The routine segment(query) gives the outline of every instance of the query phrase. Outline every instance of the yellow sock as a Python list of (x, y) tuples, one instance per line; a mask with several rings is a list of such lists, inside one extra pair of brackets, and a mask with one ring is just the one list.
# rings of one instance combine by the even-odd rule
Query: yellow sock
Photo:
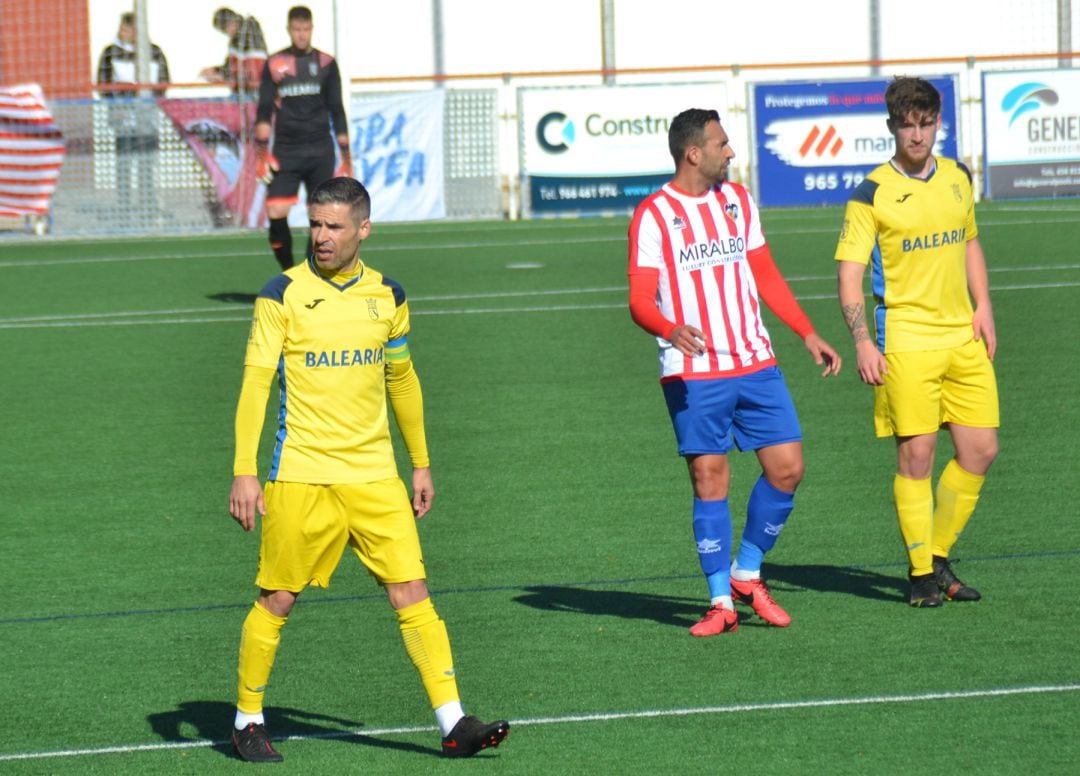
[(936, 506), (934, 514), (933, 535), (933, 554), (946, 557), (967, 524), (976, 506), (985, 477), (967, 472), (953, 459), (946, 466), (940, 478), (936, 491)]
[(930, 479), (916, 480), (907, 478), (897, 474), (894, 479), (894, 497), (899, 525), (909, 560), (911, 575), (932, 574), (933, 494)]
[(238, 695), (237, 708), (242, 712), (250, 714), (261, 713), (263, 706), (263, 699), (280, 640), (280, 632), (287, 619), (273, 614), (256, 602), (253, 606), (243, 624), (239, 653), (238, 672)]
[(450, 643), (444, 622), (439, 617), (429, 597), (424, 600), (396, 611), (401, 632), (407, 653), (416, 667), (434, 710), (446, 703), (460, 700), (457, 688)]

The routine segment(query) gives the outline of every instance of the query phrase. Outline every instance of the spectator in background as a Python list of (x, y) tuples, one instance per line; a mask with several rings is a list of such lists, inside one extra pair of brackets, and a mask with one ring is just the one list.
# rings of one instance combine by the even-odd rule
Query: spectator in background
[(230, 8), (222, 7), (215, 11), (213, 17), (213, 27), (228, 36), (228, 50), (224, 65), (205, 68), (199, 76), (213, 83), (226, 83), (233, 87), (239, 96), (255, 98), (267, 54), (265, 39), (259, 22), (252, 16), (245, 17)]
[[(131, 194), (133, 186), (137, 192), (137, 214), (156, 215), (155, 172), (158, 147), (158, 109), (153, 101), (141, 98), (134, 88), (117, 90), (99, 89), (101, 96), (109, 101), (109, 124), (115, 134), (116, 166), (117, 174), (116, 183), (121, 207), (128, 212), (132, 209)], [(97, 79), (98, 84), (138, 84), (135, 14), (130, 12), (121, 15), (116, 39), (103, 50), (98, 62)], [(170, 79), (166, 57), (158, 46), (151, 42), (148, 83), (167, 84)], [(152, 91), (157, 98), (164, 95), (164, 87)]]

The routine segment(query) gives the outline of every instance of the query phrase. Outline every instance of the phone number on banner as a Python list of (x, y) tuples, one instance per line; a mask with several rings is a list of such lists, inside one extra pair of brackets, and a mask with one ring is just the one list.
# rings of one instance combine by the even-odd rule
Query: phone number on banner
[(864, 180), (865, 174), (860, 171), (845, 171), (841, 173), (834, 172), (807, 173), (803, 180), (805, 191), (825, 191), (843, 189), (854, 189)]

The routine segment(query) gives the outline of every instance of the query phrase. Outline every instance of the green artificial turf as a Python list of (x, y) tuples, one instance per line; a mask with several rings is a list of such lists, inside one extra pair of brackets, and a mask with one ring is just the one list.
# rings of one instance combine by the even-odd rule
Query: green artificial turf
[[(892, 443), (872, 437), (870, 392), (858, 380), (837, 304), (832, 256), (841, 215), (837, 209), (766, 211), (763, 217), (774, 255), (819, 331), (848, 359), (840, 378), (823, 380), (797, 339), (772, 317), (767, 319), (803, 424), (807, 471), (792, 519), (765, 567), (773, 592), (794, 618), (788, 630), (771, 629), (742, 609), (738, 633), (699, 641), (685, 631), (708, 606), (690, 531), (690, 490), (657, 385), (654, 344), (625, 310), (625, 219), (376, 226), (363, 258), (405, 287), (413, 316), (410, 348), (423, 384), (437, 498), (421, 529), (433, 600), (449, 626), (464, 704), (480, 717), (512, 719), (509, 741), (473, 766), (438, 759), (438, 732), (384, 596), (348, 554), (329, 589), (306, 591), (286, 628), (267, 699), (267, 721), (286, 759), (280, 773), (461, 773), (563, 774), (752, 772), (765, 774), (1068, 773), (1080, 759), (1080, 671), (1075, 663), (1078, 605), (1071, 592), (1080, 551), (1076, 509), (1079, 352), (1074, 305), (1080, 304), (1080, 207), (1070, 201), (980, 206), (980, 236), (989, 259), (999, 345), (996, 363), (1002, 402), (1001, 454), (989, 476), (976, 515), (954, 553), (958, 573), (984, 592), (984, 602), (919, 612), (907, 606), (904, 556), (891, 506)], [(253, 597), (258, 536), (243, 533), (227, 515), (235, 405), (252, 299), (275, 268), (262, 233), (223, 237), (0, 243), (0, 429), (2, 559), (0, 773), (250, 773), (224, 746), (233, 711), (239, 627)], [(736, 527), (757, 472), (753, 455), (734, 455), (732, 494)], [(264, 469), (272, 440), (272, 412), (264, 433)], [(937, 470), (952, 451), (942, 435)]]

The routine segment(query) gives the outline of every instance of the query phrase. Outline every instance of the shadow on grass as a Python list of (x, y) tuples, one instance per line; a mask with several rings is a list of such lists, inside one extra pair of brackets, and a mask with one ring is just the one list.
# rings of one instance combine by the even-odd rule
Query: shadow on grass
[(254, 304), (258, 294), (251, 293), (230, 291), (232, 292), (222, 292), (206, 295), (209, 299), (225, 303), (235, 303)]
[(796, 590), (835, 593), (892, 602), (907, 601), (908, 584), (906, 579), (890, 575), (885, 575), (863, 568), (820, 564), (787, 566), (768, 563), (764, 566), (763, 574), (777, 600), (783, 592)]
[[(525, 593), (515, 597), (514, 601), (540, 610), (593, 615), (603, 615), (654, 621), (660, 624), (686, 628), (698, 621), (708, 605), (707, 597), (692, 599), (657, 595), (641, 592), (608, 590), (585, 587), (555, 586), (533, 586), (525, 588)], [(781, 604), (785, 593), (819, 592), (840, 594), (891, 602), (906, 602), (908, 593), (907, 579), (881, 574), (865, 568), (819, 564), (815, 565), (785, 565), (765, 564), (764, 575), (771, 590)], [(767, 625), (752, 616), (744, 607), (738, 607), (740, 625)]]
[[(440, 750), (409, 743), (367, 736), (362, 733), (363, 723), (292, 708), (269, 707), (265, 709), (266, 724), (275, 742), (285, 738), (332, 739), (369, 746), (439, 756)], [(163, 741), (181, 743), (211, 741), (213, 750), (226, 756), (236, 757), (228, 740), (235, 711), (234, 705), (218, 701), (186, 701), (173, 710), (151, 714), (147, 718), (153, 730)], [(185, 735), (184, 728), (194, 729), (195, 735)]]
[(514, 597), (514, 601), (540, 610), (595, 615), (606, 615), (634, 619), (650, 620), (660, 624), (687, 628), (697, 622), (708, 607), (707, 598), (693, 599), (655, 595), (647, 593), (560, 586), (534, 586), (525, 588), (525, 594)]

